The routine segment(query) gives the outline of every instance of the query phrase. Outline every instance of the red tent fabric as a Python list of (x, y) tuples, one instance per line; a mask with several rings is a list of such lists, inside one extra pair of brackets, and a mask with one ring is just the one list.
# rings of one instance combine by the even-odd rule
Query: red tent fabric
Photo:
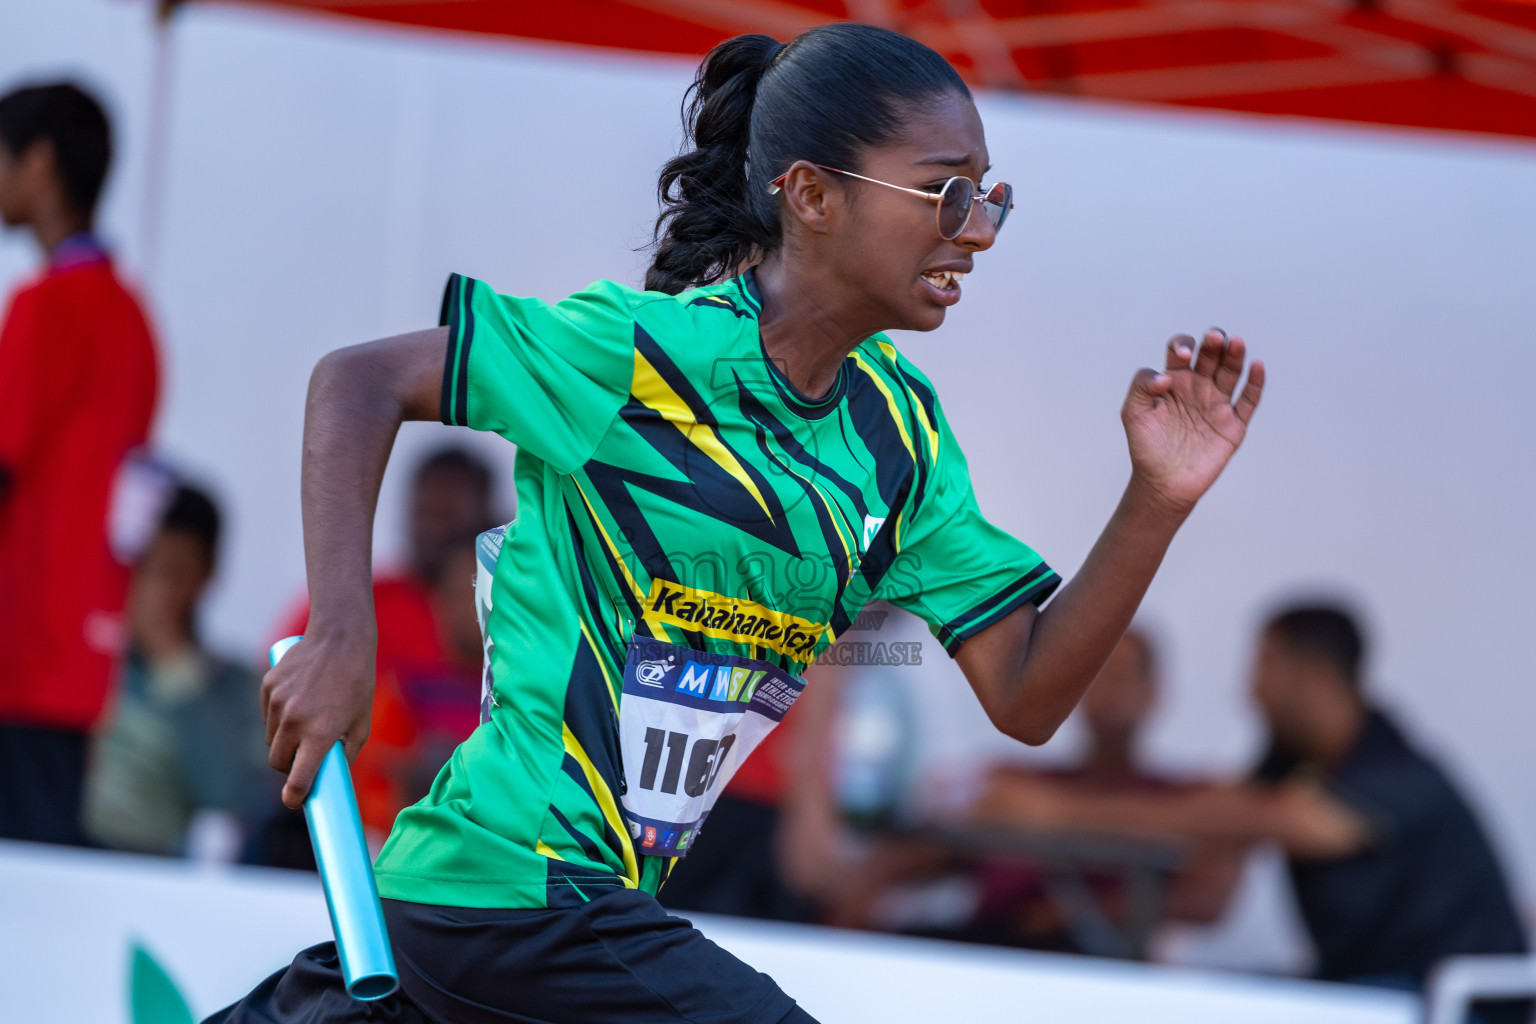
[(945, 54), (974, 84), (1091, 98), (1536, 137), (1536, 0), (541, 0), (264, 0), (282, 6), (428, 28), (693, 56), (738, 32), (764, 32), (784, 40), (813, 25), (844, 19), (883, 25), (909, 34)]

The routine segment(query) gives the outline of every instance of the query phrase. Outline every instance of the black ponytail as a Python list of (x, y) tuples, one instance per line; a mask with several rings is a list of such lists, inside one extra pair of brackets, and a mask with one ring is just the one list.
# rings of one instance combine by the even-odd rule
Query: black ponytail
[(657, 221), (655, 256), (646, 277), (646, 289), (676, 293), (699, 283), (724, 279), (776, 236), (778, 226), (741, 216), (748, 209), (746, 168), (752, 112), (759, 80), (783, 45), (766, 34), (740, 35), (716, 46), (704, 60), (689, 91), (684, 117), (685, 138), (695, 146), (664, 164), (657, 188), (663, 209)]
[(765, 35), (741, 35), (720, 44), (705, 57), (684, 104), (685, 151), (664, 165), (657, 188), (662, 208), (656, 224), (654, 257), (645, 279), (646, 289), (675, 293), (728, 278), (779, 247), (781, 237), (778, 200), (768, 195), (766, 186), (798, 159), (858, 171), (863, 150), (899, 139), (911, 108), (945, 94), (971, 95), (957, 73), (940, 55), (904, 35), (865, 25), (841, 23), (814, 28), (784, 45)]

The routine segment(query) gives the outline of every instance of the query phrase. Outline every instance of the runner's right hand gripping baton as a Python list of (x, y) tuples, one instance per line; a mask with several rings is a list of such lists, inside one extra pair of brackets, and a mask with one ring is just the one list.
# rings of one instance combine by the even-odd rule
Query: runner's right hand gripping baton
[[(326, 755), (303, 808), (323, 886), (348, 993), (355, 999), (369, 1002), (392, 994), (398, 986), (397, 973), (342, 744), (338, 741)], [(274, 666), (302, 637), (287, 637), (272, 646), (269, 658)]]

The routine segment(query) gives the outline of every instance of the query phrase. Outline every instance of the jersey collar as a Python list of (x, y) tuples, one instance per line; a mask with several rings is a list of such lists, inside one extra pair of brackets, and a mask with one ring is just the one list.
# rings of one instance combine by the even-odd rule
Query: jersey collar
[[(837, 378), (828, 394), (820, 399), (813, 400), (803, 394), (787, 377), (763, 348), (759, 330), (759, 348), (770, 378), (784, 403), (799, 416), (808, 419), (820, 419), (837, 408), (848, 391), (848, 358), (839, 366)], [(763, 302), (762, 295), (755, 279), (754, 268), (749, 268), (733, 280), (740, 295), (753, 312), (754, 318), (760, 318)]]

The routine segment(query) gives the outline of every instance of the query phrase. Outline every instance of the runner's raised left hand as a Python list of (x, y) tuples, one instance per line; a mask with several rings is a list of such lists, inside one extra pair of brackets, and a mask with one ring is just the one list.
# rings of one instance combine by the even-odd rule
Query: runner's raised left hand
[(1176, 510), (1187, 511), (1210, 488), (1245, 437), (1247, 426), (1260, 400), (1266, 380), (1263, 362), (1253, 362), (1240, 392), (1246, 349), (1242, 339), (1212, 328), (1198, 345), (1189, 335), (1178, 335), (1169, 340), (1164, 372), (1143, 369), (1133, 381), (1122, 411), (1134, 471), (1153, 492)]

